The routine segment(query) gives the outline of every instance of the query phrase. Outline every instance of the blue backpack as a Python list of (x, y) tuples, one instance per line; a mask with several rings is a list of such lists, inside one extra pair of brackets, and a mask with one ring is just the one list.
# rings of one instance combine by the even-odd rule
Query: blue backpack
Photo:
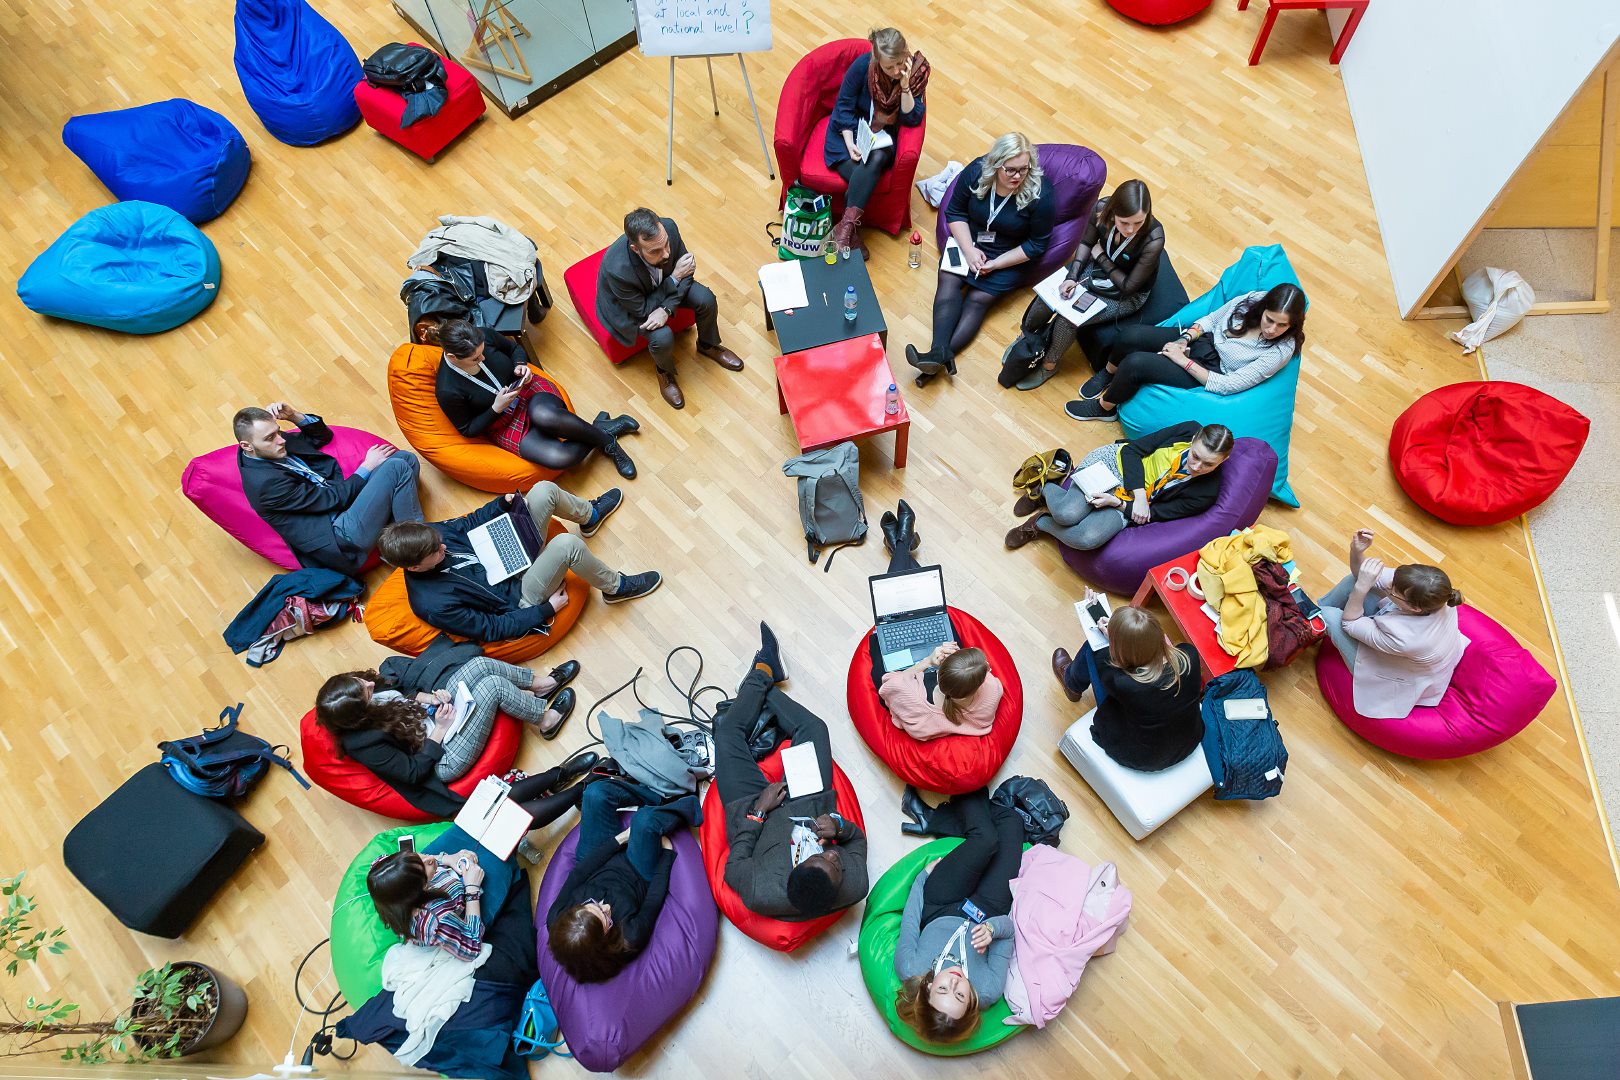
[(518, 1025), (513, 1035), (513, 1045), (515, 1053), (526, 1058), (537, 1060), (553, 1054), (562, 1057), (572, 1058), (560, 1033), (560, 1026), (543, 983), (537, 979), (525, 997)]
[(289, 750), (287, 746), (276, 746), (239, 730), (238, 722), (243, 703), (221, 710), (221, 725), (193, 737), (160, 743), (161, 762), (175, 781), (188, 791), (213, 798), (235, 798), (246, 794), (263, 776), (271, 763), (286, 769), (307, 790), (311, 785), (278, 750)]

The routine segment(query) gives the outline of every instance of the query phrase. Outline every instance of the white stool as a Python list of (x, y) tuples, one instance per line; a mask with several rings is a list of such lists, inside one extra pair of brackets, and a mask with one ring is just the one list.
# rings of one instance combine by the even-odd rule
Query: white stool
[(1061, 740), (1059, 749), (1133, 837), (1142, 840), (1213, 786), (1213, 780), (1201, 746), (1180, 763), (1159, 772), (1145, 772), (1122, 767), (1094, 742), (1090, 732), (1095, 713), (1095, 708), (1069, 726)]

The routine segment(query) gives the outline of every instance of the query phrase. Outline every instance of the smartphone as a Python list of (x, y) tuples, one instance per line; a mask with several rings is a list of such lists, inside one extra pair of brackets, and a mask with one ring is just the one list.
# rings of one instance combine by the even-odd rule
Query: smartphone
[(520, 377), (504, 387), (503, 390), (508, 392), (518, 390), (523, 385), (523, 381)]
[(984, 911), (981, 909), (969, 899), (965, 899), (962, 903), (962, 909), (965, 915), (976, 924), (980, 924), (984, 922), (987, 917)]
[(415, 854), (414, 840), (414, 836), (407, 834), (399, 837), (398, 842), (398, 852), (401, 854)]
[(1108, 612), (1101, 602), (1097, 601), (1091, 601), (1086, 603), (1085, 608), (1086, 612), (1095, 623), (1099, 623), (1108, 618)]
[(946, 259), (950, 266), (954, 268), (962, 268), (965, 264), (963, 254), (959, 247), (952, 245), (947, 247), (945, 254)]
[(1291, 588), (1291, 596), (1307, 619), (1317, 619), (1321, 614), (1319, 606), (1308, 596), (1300, 586), (1294, 584)]
[(1076, 311), (1084, 312), (1090, 308), (1097, 298), (1090, 291), (1083, 290), (1077, 290), (1072, 299), (1072, 305)]

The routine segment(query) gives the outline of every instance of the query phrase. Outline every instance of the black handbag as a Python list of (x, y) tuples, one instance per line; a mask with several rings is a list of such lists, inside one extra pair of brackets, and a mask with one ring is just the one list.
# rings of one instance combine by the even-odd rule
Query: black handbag
[(1069, 817), (1069, 809), (1044, 780), (1019, 775), (1010, 777), (999, 786), (991, 797), (991, 802), (1009, 807), (1015, 811), (1023, 821), (1026, 842), (1057, 847), (1063, 825)]

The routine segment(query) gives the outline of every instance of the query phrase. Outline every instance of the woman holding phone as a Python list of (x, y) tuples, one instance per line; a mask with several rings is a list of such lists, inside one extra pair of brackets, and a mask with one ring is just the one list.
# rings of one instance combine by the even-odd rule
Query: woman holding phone
[(529, 364), (519, 348), (507, 338), (455, 318), (439, 324), (436, 342), (445, 350), (434, 384), (437, 402), (460, 433), (470, 438), (483, 437), (537, 465), (560, 472), (578, 465), (594, 450), (599, 450), (626, 480), (636, 477), (636, 466), (617, 441), (621, 435), (639, 430), (638, 422), (626, 414), (610, 419), (604, 410), (591, 424), (569, 410), (558, 387), (536, 366)]

